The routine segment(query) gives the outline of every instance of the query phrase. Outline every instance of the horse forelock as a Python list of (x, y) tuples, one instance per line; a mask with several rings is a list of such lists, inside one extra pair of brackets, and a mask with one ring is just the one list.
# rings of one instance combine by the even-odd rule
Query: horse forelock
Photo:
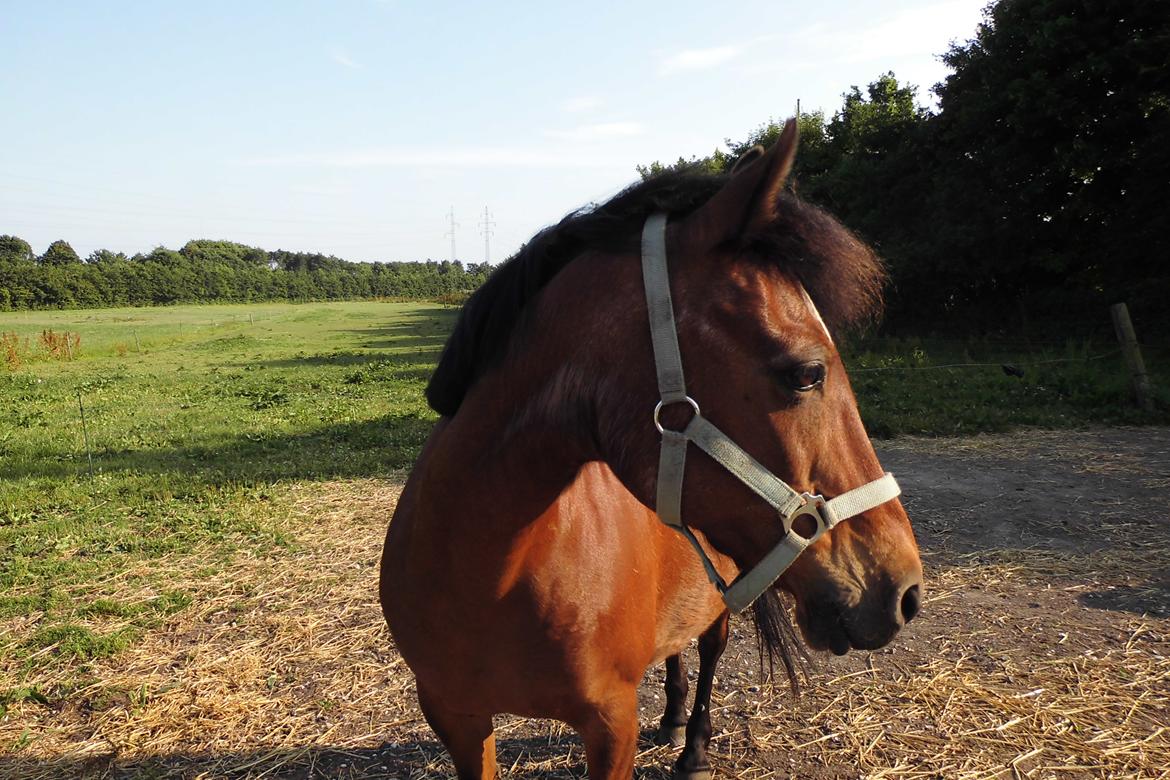
[(770, 224), (743, 237), (742, 243), (749, 256), (760, 262), (776, 264), (796, 278), (812, 300), (819, 315), (833, 330), (863, 327), (879, 318), (883, 307), (883, 289), (887, 280), (884, 265), (871, 248), (828, 213), (790, 193), (785, 193), (780, 197), (774, 217)]

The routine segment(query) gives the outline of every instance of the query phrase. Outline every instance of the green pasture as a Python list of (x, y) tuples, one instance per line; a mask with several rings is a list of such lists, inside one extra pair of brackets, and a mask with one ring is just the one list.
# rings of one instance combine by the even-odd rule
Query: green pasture
[[(201, 576), (213, 577), (233, 556), (296, 548), (295, 526), (288, 520), (291, 488), (324, 480), (384, 475), (410, 466), (434, 419), (421, 394), (458, 310), (436, 304), (363, 302), (179, 307), (0, 314), (0, 433), (0, 707), (19, 698), (60, 697), (84, 681), (87, 661), (115, 653), (189, 603), (192, 596), (162, 572), (142, 564), (203, 551)], [(1133, 410), (1119, 356), (1088, 359), (1114, 348), (1109, 344), (1019, 345), (885, 340), (858, 342), (845, 348), (865, 418), (874, 434), (963, 434), (1028, 425), (1055, 427), (1168, 421), (1166, 354), (1147, 355), (1160, 395), (1160, 412), (1144, 416)], [(64, 670), (55, 691), (28, 687), (26, 676), (54, 665)], [(77, 333), (78, 341), (52, 355), (41, 334)], [(940, 364), (990, 362), (992, 366), (937, 369)], [(1022, 377), (1006, 375), (1000, 363), (1017, 366)]]
[(1170, 424), (1170, 348), (1145, 346), (1146, 367), (1153, 383), (1156, 406), (1154, 413), (1140, 412), (1133, 400), (1129, 375), (1117, 343), (1085, 340), (1006, 342), (994, 339), (894, 338), (866, 338), (844, 344), (842, 349), (862, 415), (871, 435), (882, 439), (901, 435), (960, 436), (988, 432), (1002, 432), (1022, 427), (1069, 428), (1099, 425)]
[[(115, 653), (191, 598), (136, 563), (204, 550), (210, 577), (235, 554), (267, 552), (294, 543), (286, 534), (290, 484), (388, 473), (410, 466), (434, 419), (421, 394), (457, 310), (433, 304), (346, 303), (301, 305), (205, 306), (0, 314), (0, 333), (17, 334), (19, 366), (10, 369), (0, 348), (0, 671), (0, 709), (15, 698), (63, 695), (22, 688), (20, 672), (58, 663), (83, 675), (86, 660)], [(47, 328), (81, 335), (72, 357), (51, 358), (39, 339)], [(84, 443), (87, 430), (92, 458), (92, 477)], [(24, 618), (35, 622), (35, 631), (21, 630)], [(140, 595), (128, 600), (110, 596), (130, 591)], [(86, 409), (83, 429), (77, 395)]]

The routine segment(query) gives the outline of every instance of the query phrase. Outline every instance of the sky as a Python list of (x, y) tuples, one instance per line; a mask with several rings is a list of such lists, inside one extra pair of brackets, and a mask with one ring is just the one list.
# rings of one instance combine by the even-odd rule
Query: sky
[(705, 2), (408, 2), (404, 0), (133, 2), (36, 2), (0, 0), (0, 233), (21, 236), (38, 252), (63, 237), (84, 257), (99, 247), (132, 254), (162, 245), (177, 249), (191, 238), (224, 239), (261, 247), (320, 252), (362, 262), (450, 258), (449, 214), (454, 209), (457, 259), (484, 261), (484, 208), (491, 213), (490, 260), (500, 262), (540, 228), (583, 205), (604, 200), (637, 179), (636, 165), (708, 153), (768, 121), (819, 108), (831, 116), (852, 84), (863, 88), (886, 70), (919, 87), (920, 102), (931, 105), (930, 87), (948, 74), (937, 55), (973, 36), (986, 0), (821, 0), (813, 3)]

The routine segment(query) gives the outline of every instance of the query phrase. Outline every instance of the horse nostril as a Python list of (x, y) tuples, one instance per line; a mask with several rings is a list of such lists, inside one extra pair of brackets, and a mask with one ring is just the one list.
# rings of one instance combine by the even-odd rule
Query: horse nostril
[(907, 589), (904, 593), (901, 600), (900, 607), (902, 616), (905, 623), (909, 623), (918, 613), (920, 608), (920, 589), (918, 584), (914, 584)]

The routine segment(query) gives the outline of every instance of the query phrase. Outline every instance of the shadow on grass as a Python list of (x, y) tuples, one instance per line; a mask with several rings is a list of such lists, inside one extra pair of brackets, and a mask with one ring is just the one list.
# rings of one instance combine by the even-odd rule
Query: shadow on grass
[[(168, 755), (127, 760), (108, 755), (79, 758), (44, 759), (0, 758), (0, 776), (38, 780), (53, 778), (188, 778), (195, 777), (240, 778), (350, 778), (357, 780), (415, 777), (452, 777), (455, 773), (445, 748), (435, 740), (403, 743), (388, 743), (376, 748), (304, 747), (222, 755)], [(583, 778), (586, 773), (583, 746), (574, 734), (551, 740), (546, 737), (497, 740), (498, 765), (504, 769), (520, 765), (540, 767), (525, 771), (506, 772), (509, 778)], [(666, 778), (670, 776), (668, 762), (661, 767), (645, 767), (638, 772), (643, 778)], [(648, 746), (649, 732), (642, 734), (642, 747)]]
[(404, 343), (407, 339), (403, 337), (379, 337), (369, 333), (363, 334), (368, 338), (360, 344), (362, 348), (369, 349), (394, 350), (400, 354), (411, 354), (407, 350), (420, 351), (432, 351), (436, 353), (440, 352), (447, 340), (446, 332), (432, 336), (414, 336), (409, 338), (409, 343)]
[(386, 349), (400, 351), (405, 349), (428, 348), (438, 351), (443, 347), (458, 317), (458, 309), (429, 308), (400, 317), (392, 324), (347, 330), (345, 332), (362, 339), (361, 347), (368, 349)]
[[(385, 416), (372, 420), (334, 424), (292, 434), (249, 433), (233, 437), (209, 438), (189, 446), (166, 449), (134, 450), (98, 450), (94, 452), (94, 466), (101, 474), (132, 475), (170, 475), (172, 484), (190, 483), (209, 485), (379, 476), (411, 466), (435, 422), (434, 418), (411, 414)], [(85, 464), (77, 460), (39, 459), (34, 462), (17, 462), (6, 464), (6, 477), (17, 478), (85, 479)]]
[(428, 310), (401, 316), (392, 324), (338, 331), (360, 338), (359, 348), (299, 355), (289, 358), (236, 364), (241, 368), (263, 367), (268, 368), (295, 368), (307, 366), (344, 366), (389, 363), (426, 364), (427, 379), (432, 366), (437, 363), (455, 321), (455, 313), (447, 309)]
[(441, 353), (441, 347), (417, 347), (414, 351), (389, 354), (361, 351), (343, 351), (328, 353), (321, 353), (274, 360), (239, 363), (233, 367), (242, 368), (261, 366), (268, 368), (295, 368), (305, 366), (347, 366), (377, 364), (412, 366), (422, 364), (428, 378)]

